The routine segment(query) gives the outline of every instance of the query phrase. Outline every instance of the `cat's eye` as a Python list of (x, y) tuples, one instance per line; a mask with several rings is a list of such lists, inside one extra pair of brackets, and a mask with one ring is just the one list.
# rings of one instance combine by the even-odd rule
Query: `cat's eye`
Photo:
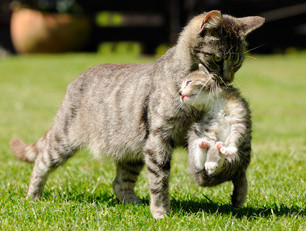
[(223, 61), (223, 57), (215, 55), (213, 57), (215, 63), (221, 63)]
[(188, 86), (192, 81), (191, 80), (186, 82), (186, 86)]

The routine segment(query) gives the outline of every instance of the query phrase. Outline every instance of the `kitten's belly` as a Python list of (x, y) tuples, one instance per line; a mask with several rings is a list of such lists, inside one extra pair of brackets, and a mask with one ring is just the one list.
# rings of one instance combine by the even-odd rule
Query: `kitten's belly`
[(228, 120), (229, 119), (227, 119), (223, 117), (224, 118), (221, 118), (219, 122), (220, 124), (219, 128), (221, 128), (218, 131), (218, 141), (225, 142), (226, 142), (226, 141), (229, 136), (231, 132), (231, 126)]

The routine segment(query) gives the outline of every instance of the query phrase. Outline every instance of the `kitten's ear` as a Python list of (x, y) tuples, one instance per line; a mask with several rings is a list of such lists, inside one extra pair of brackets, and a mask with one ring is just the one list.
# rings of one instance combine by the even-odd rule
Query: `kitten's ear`
[(251, 32), (263, 25), (265, 21), (265, 18), (258, 16), (251, 16), (249, 17), (237, 18), (237, 20), (240, 26), (240, 32), (241, 36), (245, 37), (246, 36)]
[(205, 75), (209, 75), (209, 73), (207, 69), (205, 68), (203, 64), (199, 63), (198, 67), (199, 65), (199, 71), (204, 73)]
[(213, 28), (217, 28), (221, 26), (222, 24), (222, 15), (220, 11), (214, 10), (215, 11), (211, 11), (206, 14), (204, 19), (202, 21), (200, 25), (200, 29), (201, 33), (206, 27), (208, 29)]

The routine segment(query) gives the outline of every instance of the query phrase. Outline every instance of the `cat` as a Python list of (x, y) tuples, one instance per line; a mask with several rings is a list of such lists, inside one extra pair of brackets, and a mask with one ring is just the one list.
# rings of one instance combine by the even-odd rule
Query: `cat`
[(241, 18), (237, 18), (227, 15), (222, 15), (220, 11), (210, 11), (194, 17), (183, 30), (176, 45), (170, 49), (154, 63), (148, 64), (107, 64), (95, 66), (85, 71), (75, 80), (69, 84), (65, 98), (55, 118), (54, 123), (44, 136), (34, 143), (27, 145), (21, 140), (16, 138), (10, 142), (11, 149), (17, 158), (24, 161), (35, 162), (26, 198), (37, 199), (41, 198), (45, 184), (50, 173), (60, 165), (73, 156), (80, 147), (87, 146), (96, 156), (105, 155), (111, 157), (116, 161), (117, 174), (113, 183), (113, 187), (118, 200), (124, 203), (141, 203), (140, 199), (135, 195), (134, 188), (139, 174), (146, 162), (147, 166), (150, 194), (150, 210), (155, 219), (163, 218), (170, 210), (169, 188), (170, 166), (172, 151), (174, 147), (187, 143), (187, 133), (192, 123), (198, 121), (201, 117), (201, 113), (188, 105), (182, 105), (177, 95), (183, 78), (196, 69), (199, 63), (203, 63), (211, 72), (218, 73), (225, 82), (231, 82), (235, 73), (243, 62), (245, 51), (245, 38), (247, 34), (264, 24), (264, 18), (256, 16)]
[(213, 186), (223, 182), (232, 180), (234, 185), (234, 192), (232, 198), (233, 207), (240, 208), (245, 201), (247, 193), (247, 185), (246, 170), (250, 162), (251, 150), (251, 114), (248, 104), (236, 88), (221, 83), (200, 64), (199, 65), (199, 70), (189, 74), (183, 82), (180, 92), (182, 102), (198, 109), (207, 111), (201, 120), (193, 124), (189, 132), (188, 149), (188, 156), (189, 168), (192, 175), (197, 184), (201, 186)]

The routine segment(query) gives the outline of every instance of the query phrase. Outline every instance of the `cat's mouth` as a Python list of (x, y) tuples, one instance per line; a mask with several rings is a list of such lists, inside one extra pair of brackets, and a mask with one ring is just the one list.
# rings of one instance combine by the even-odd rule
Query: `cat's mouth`
[(185, 101), (189, 100), (195, 96), (197, 95), (195, 94), (185, 95), (180, 93), (181, 99), (183, 101)]

